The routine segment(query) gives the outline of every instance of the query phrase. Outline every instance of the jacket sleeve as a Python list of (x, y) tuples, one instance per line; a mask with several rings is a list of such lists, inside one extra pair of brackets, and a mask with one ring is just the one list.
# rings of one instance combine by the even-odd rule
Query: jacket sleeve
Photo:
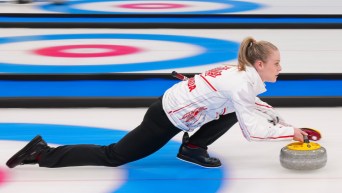
[(275, 125), (272, 124), (267, 121), (267, 118), (261, 116), (256, 113), (256, 97), (254, 93), (251, 85), (241, 86), (237, 92), (232, 95), (232, 99), (233, 103), (239, 123), (241, 129), (245, 138), (249, 141), (254, 141), (277, 140), (291, 140), (294, 135), (294, 128), (290, 126), (284, 126), (279, 124)]

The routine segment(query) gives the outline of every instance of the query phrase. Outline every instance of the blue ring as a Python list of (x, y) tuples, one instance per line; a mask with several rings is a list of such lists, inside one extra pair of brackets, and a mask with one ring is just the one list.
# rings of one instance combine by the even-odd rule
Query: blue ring
[[(195, 1), (206, 2), (210, 2), (221, 3), (229, 5), (231, 7), (222, 9), (206, 11), (178, 12), (163, 12), (163, 14), (187, 13), (196, 14), (212, 14), (227, 13), (240, 12), (254, 10), (262, 7), (264, 6), (258, 3), (248, 2), (239, 1), (225, 0), (214, 0), (210, 1), (206, 0), (197, 0)], [(40, 8), (46, 10), (56, 12), (66, 13), (81, 14), (119, 14), (130, 13), (128, 12), (119, 12), (97, 11), (93, 11), (85, 10), (74, 8), (71, 6), (75, 5), (94, 2), (104, 2), (107, 0), (80, 0), (78, 1), (71, 1), (66, 4), (68, 5), (55, 5), (51, 4), (41, 5)], [(147, 14), (159, 14), (161, 13), (156, 13), (150, 12)], [(135, 0), (126, 0), (127, 2), (132, 1), (137, 1)], [(138, 11), (134, 13), (140, 13)], [(174, 2), (178, 2), (176, 1), (171, 1)]]
[[(120, 187), (116, 187), (111, 193), (121, 193), (128, 192), (132, 193), (147, 192), (183, 192), (185, 189), (188, 192), (200, 192), (204, 190), (208, 193), (213, 193), (217, 192), (225, 181), (221, 180), (226, 177), (224, 168), (210, 169), (210, 170), (179, 161), (175, 157), (180, 146), (179, 142), (171, 141), (157, 152), (145, 158), (128, 164), (128, 167), (122, 166), (127, 171), (127, 181), (123, 183)], [(48, 143), (61, 144), (90, 144), (107, 145), (119, 140), (128, 132), (124, 131), (92, 127), (64, 125), (44, 124), (20, 123), (0, 123), (0, 140), (29, 141), (37, 134), (41, 134)], [(206, 179), (214, 179), (212, 180), (204, 180)]]
[[(124, 64), (96, 64), (80, 66), (77, 65), (73, 66), (42, 65), (28, 64), (0, 63), (1, 72), (6, 73), (90, 73), (123, 72), (128, 72), (149, 70), (172, 69), (177, 68), (197, 66), (228, 61), (236, 58), (239, 44), (235, 42), (210, 38), (186, 36), (174, 35), (134, 34), (57, 34), (53, 34), (51, 35), (45, 35), (23, 36), (0, 38), (0, 44), (34, 41), (51, 40), (89, 39), (134, 39), (167, 41), (183, 43), (195, 45), (203, 48), (206, 52), (185, 58), (174, 59), (161, 61)], [(220, 48), (224, 48), (225, 52), (220, 52)], [(151, 55), (151, 59), (155, 56)]]

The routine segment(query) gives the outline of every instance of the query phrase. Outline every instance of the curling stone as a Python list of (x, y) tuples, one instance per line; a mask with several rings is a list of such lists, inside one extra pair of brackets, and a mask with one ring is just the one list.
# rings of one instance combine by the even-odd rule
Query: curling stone
[(299, 170), (312, 170), (321, 168), (325, 166), (327, 162), (327, 153), (326, 149), (318, 144), (313, 142), (308, 142), (310, 141), (306, 138), (303, 143), (299, 142), (292, 143), (282, 148), (280, 154), (280, 162), (283, 167), (288, 169)]

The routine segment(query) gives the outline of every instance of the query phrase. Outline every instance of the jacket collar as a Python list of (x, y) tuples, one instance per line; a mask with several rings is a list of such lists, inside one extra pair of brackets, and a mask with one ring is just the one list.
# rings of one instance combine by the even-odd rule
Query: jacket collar
[(253, 88), (257, 95), (262, 93), (266, 91), (266, 86), (264, 82), (262, 80), (260, 76), (254, 67), (250, 66), (246, 66), (246, 69), (247, 75), (251, 81)]

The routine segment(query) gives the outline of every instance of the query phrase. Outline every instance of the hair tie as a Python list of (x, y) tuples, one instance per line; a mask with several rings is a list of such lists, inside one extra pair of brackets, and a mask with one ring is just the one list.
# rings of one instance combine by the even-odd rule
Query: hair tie
[(248, 46), (249, 47), (251, 47), (252, 46), (254, 42), (252, 41), (251, 41)]

